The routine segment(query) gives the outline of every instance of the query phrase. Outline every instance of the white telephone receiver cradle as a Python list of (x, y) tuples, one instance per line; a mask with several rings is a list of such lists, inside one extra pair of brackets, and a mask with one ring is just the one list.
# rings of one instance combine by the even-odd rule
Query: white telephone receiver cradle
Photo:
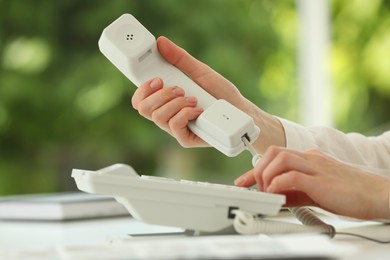
[(86, 192), (113, 196), (119, 202), (124, 205), (131, 215), (135, 218), (146, 223), (176, 227), (207, 233), (215, 233), (227, 230), (233, 225), (234, 215), (233, 211), (239, 209), (255, 215), (277, 215), (285, 201), (285, 195), (270, 194), (233, 186), (183, 180), (176, 180), (152, 176), (139, 176), (132, 167), (122, 164), (115, 164), (97, 171), (74, 169), (72, 175), (79, 189)]

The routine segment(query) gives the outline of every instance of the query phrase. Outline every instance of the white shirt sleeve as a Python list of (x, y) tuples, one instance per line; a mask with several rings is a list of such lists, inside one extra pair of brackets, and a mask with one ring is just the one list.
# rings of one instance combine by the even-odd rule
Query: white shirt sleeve
[(369, 137), (356, 133), (344, 133), (333, 128), (325, 127), (305, 127), (284, 119), (278, 118), (284, 127), (286, 138), (286, 146), (288, 148), (300, 151), (306, 151), (312, 149), (317, 149), (329, 154), (345, 162), (364, 168), (378, 169), (382, 172), (390, 173), (390, 131), (388, 131), (379, 136)]

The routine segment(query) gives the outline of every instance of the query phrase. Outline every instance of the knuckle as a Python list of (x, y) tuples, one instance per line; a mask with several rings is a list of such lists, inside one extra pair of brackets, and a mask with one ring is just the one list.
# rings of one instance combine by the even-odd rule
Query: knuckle
[(178, 115), (177, 115), (173, 117), (168, 121), (169, 128), (174, 129), (176, 129), (180, 127), (181, 126), (180, 121), (181, 123), (181, 117)]
[(152, 112), (151, 116), (151, 120), (157, 124), (158, 125), (163, 125), (167, 123), (165, 118), (163, 114), (158, 110), (156, 110)]
[(133, 107), (137, 109), (137, 107), (147, 96), (147, 92), (146, 94), (145, 88), (146, 84), (144, 84), (142, 85), (136, 89), (132, 97), (131, 102), (133, 106)]
[(142, 102), (138, 104), (138, 111), (140, 115), (145, 116), (149, 113), (148, 107), (146, 105), (145, 106), (143, 102)]
[(181, 91), (180, 90), (179, 88), (174, 86), (175, 87), (170, 87), (164, 88), (160, 90), (160, 93), (165, 100), (169, 100), (178, 96), (180, 96)]
[(284, 163), (288, 162), (289, 161), (291, 157), (289, 153), (285, 151), (281, 151), (283, 152), (280, 152), (277, 156), (279, 162), (283, 164)]
[(301, 177), (300, 172), (299, 172), (295, 170), (292, 170), (290, 171), (286, 173), (285, 172), (286, 176), (288, 176), (289, 181), (295, 183), (301, 179)]
[(266, 154), (273, 156), (277, 154), (280, 150), (280, 147), (279, 147), (275, 145), (272, 145), (268, 147), (266, 151)]
[(169, 120), (169, 126), (174, 129), (181, 128), (186, 126), (189, 120), (188, 121), (189, 116), (189, 112), (190, 110), (188, 108), (184, 107)]

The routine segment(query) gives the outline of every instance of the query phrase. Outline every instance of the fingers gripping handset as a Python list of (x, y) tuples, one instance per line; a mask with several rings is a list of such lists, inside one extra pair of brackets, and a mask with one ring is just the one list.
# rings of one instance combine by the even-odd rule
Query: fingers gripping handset
[(131, 14), (124, 14), (104, 29), (99, 41), (99, 49), (126, 77), (138, 87), (146, 81), (157, 77), (161, 78), (166, 86), (178, 86), (184, 89), (187, 96), (196, 96), (198, 101), (198, 106), (202, 107), (204, 111), (196, 120), (192, 121), (188, 124), (189, 129), (209, 144), (228, 156), (235, 156), (242, 152), (246, 147), (242, 140), (243, 136), (252, 143), (258, 137), (260, 130), (254, 123), (252, 118), (226, 101), (216, 99), (193, 81), (184, 73), (161, 57), (158, 51), (155, 37), (137, 20)]

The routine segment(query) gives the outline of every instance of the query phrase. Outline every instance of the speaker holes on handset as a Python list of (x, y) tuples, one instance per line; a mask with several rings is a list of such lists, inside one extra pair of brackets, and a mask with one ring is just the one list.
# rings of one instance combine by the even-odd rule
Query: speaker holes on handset
[(133, 40), (134, 39), (134, 35), (132, 34), (127, 34), (126, 36), (126, 40)]

